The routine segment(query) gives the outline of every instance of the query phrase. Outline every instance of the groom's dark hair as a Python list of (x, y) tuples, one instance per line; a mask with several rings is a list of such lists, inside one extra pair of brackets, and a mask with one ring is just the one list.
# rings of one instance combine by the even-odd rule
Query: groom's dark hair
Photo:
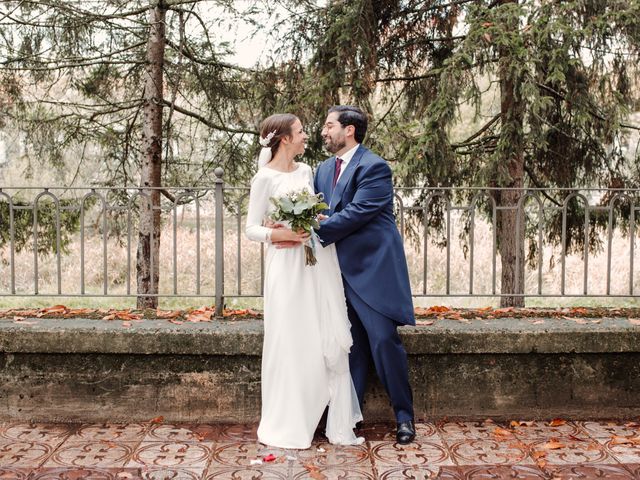
[(354, 138), (358, 143), (362, 143), (366, 134), (368, 123), (366, 114), (358, 107), (346, 105), (337, 105), (339, 106), (334, 106), (329, 109), (329, 113), (337, 112), (339, 113), (338, 120), (343, 127), (350, 125), (354, 126), (355, 129)]

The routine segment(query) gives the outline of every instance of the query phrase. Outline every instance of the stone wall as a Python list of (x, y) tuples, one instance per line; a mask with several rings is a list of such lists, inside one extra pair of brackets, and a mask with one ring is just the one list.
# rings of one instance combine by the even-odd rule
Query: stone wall
[[(163, 320), (146, 320), (125, 328), (117, 321), (70, 319), (33, 319), (34, 325), (18, 325), (9, 320), (0, 320), (0, 420), (85, 421), (147, 421), (158, 416), (172, 422), (257, 422), (260, 410), (260, 358), (263, 326), (260, 320), (215, 321), (210, 323), (175, 325)], [(582, 325), (563, 319), (546, 319), (544, 324), (534, 325), (525, 319), (500, 319), (465, 323), (452, 320), (439, 320), (433, 325), (400, 329), (408, 352), (417, 418), (431, 419), (448, 418), (482, 419), (488, 417), (504, 419), (526, 419), (560, 417), (601, 418), (631, 417), (640, 415), (640, 329), (624, 319), (603, 319), (601, 323)], [(373, 375), (365, 406), (366, 420), (394, 420), (384, 390)]]

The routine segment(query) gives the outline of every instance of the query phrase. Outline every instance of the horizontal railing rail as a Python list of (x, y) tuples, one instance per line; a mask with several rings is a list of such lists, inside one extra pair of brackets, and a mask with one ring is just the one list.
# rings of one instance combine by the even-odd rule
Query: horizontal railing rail
[[(224, 185), (222, 170), (218, 169), (212, 187), (165, 187), (156, 189), (137, 187), (0, 187), (0, 296), (131, 297), (212, 297), (220, 310), (226, 298), (261, 297), (263, 292), (265, 246), (249, 242), (243, 234), (249, 188)], [(640, 207), (640, 190), (587, 188), (565, 189), (512, 189), (475, 187), (429, 188), (395, 188), (396, 219), (405, 245), (414, 297), (639, 297), (639, 290), (635, 241)], [(136, 287), (136, 261), (138, 226), (141, 207), (159, 210), (161, 217), (161, 239), (158, 265), (153, 264), (154, 252), (149, 254), (151, 275), (159, 273), (157, 293), (139, 293)], [(513, 269), (511, 286), (503, 288), (505, 268)], [(151, 193), (155, 190), (162, 194), (159, 205), (151, 206)], [(504, 201), (506, 192), (516, 192), (510, 205)], [(510, 237), (515, 248), (505, 249)]]

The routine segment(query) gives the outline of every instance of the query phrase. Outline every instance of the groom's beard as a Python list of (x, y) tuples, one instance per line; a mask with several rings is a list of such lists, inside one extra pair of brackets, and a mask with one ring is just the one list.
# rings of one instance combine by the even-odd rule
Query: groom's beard
[(345, 147), (347, 143), (343, 140), (338, 142), (334, 142), (331, 138), (327, 138), (323, 141), (325, 149), (331, 153), (335, 153), (339, 151)]

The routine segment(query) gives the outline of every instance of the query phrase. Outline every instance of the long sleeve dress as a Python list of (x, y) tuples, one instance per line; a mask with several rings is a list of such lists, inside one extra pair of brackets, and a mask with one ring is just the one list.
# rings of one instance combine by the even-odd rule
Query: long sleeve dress
[(306, 266), (303, 247), (277, 249), (270, 244), (271, 229), (263, 226), (264, 221), (275, 209), (269, 199), (304, 189), (313, 192), (313, 176), (310, 166), (298, 162), (297, 169), (291, 172), (281, 172), (265, 167), (261, 168), (252, 180), (245, 235), (251, 240), (266, 243), (264, 291), (264, 338), (262, 362), (262, 406), (258, 437), (260, 443), (283, 448), (309, 449), (316, 428), (326, 406), (329, 405), (326, 434), (331, 443), (344, 445), (363, 443), (363, 439), (354, 435), (353, 428), (362, 418), (349, 370), (348, 355), (352, 343), (341, 274), (334, 245), (324, 248), (316, 241), (315, 254), (318, 262), (313, 266)]

